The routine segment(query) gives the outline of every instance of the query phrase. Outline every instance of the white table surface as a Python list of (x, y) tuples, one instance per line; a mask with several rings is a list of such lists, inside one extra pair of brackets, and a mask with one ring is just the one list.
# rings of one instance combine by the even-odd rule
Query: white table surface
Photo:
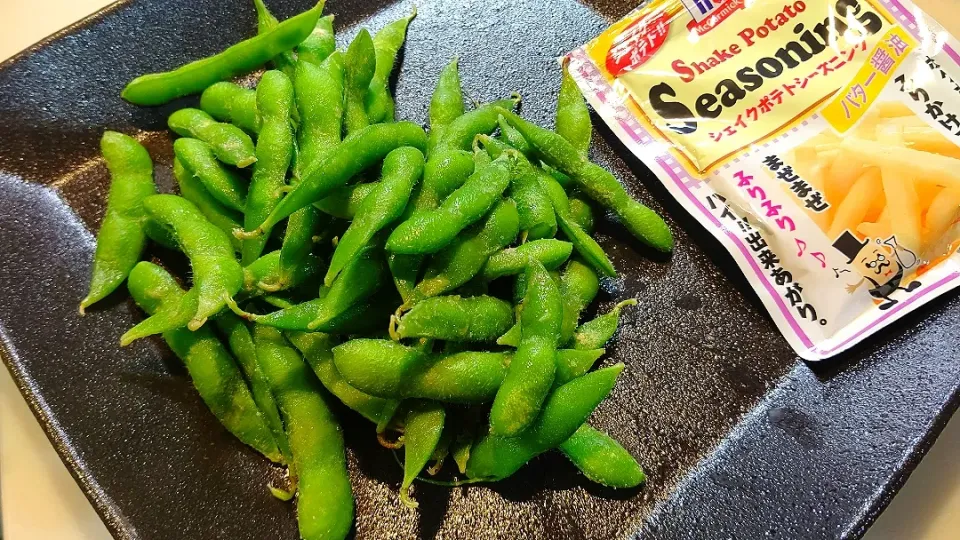
[[(3, 539), (10, 540), (57, 539), (62, 540), (108, 540), (110, 535), (58, 457), (14, 385), (7, 370), (0, 368), (0, 504), (2, 508)], [(954, 540), (960, 538), (960, 434), (960, 420), (953, 420), (901, 491), (866, 536), (866, 540)], [(0, 59), (7, 58), (35, 42), (108, 4), (112, 0), (0, 0)], [(946, 15), (960, 6), (957, 0), (915, 0), (956, 35), (960, 35), (960, 19)]]

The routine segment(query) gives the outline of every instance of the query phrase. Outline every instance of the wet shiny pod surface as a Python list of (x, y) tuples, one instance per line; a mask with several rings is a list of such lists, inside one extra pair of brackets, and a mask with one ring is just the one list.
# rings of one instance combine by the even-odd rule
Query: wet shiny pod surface
[[(356, 538), (664, 538), (825, 538), (860, 535), (899, 487), (957, 405), (960, 364), (952, 347), (960, 337), (960, 302), (949, 294), (892, 326), (890, 331), (831, 363), (809, 367), (794, 356), (722, 248), (672, 201), (653, 176), (601, 126), (595, 135), (590, 157), (614, 172), (641, 201), (666, 215), (677, 239), (676, 253), (668, 260), (632, 240), (620, 227), (598, 218), (599, 237), (622, 277), (604, 281), (599, 311), (634, 296), (640, 306), (623, 311), (623, 327), (603, 365), (621, 361), (627, 365), (614, 392), (593, 415), (592, 424), (610, 433), (638, 458), (648, 474), (648, 485), (636, 490), (606, 491), (581, 478), (559, 453), (546, 454), (505, 483), (452, 489), (418, 484), (419, 514), (396, 500), (402, 469), (370, 437), (368, 425), (342, 410), (357, 501)], [(117, 538), (297, 538), (293, 507), (270, 496), (264, 484), (279, 472), (231, 437), (204, 407), (182, 367), (158, 339), (119, 348), (118, 337), (140, 318), (132, 302), (117, 294), (80, 319), (75, 310), (89, 277), (93, 238), (102, 218), (109, 177), (96, 147), (105, 128), (141, 135), (155, 162), (160, 189), (172, 190), (172, 149), (165, 118), (175, 109), (197, 103), (195, 97), (150, 110), (121, 102), (118, 91), (137, 74), (171, 68), (254, 34), (254, 13), (248, 0), (144, 0), (120, 3), (0, 66), (0, 323), (4, 360), (60, 453)], [(561, 75), (554, 58), (590, 39), (636, 4), (627, 0), (470, 1), (421, 0), (402, 55), (396, 85), (397, 117), (425, 123), (430, 92), (441, 67), (458, 54), (465, 92), (481, 103), (502, 98), (511, 90), (523, 92), (525, 117), (549, 126)], [(374, 30), (410, 11), (412, 2), (329, 1), (326, 13), (334, 13), (341, 47), (364, 25)], [(273, 0), (270, 7), (282, 18), (310, 7), (310, 0)]]

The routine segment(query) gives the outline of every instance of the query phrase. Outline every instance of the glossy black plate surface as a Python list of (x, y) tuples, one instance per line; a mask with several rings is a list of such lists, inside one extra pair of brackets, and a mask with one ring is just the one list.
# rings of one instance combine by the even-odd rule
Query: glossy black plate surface
[[(960, 339), (960, 303), (953, 294), (934, 302), (843, 357), (812, 370), (792, 353), (723, 249), (667, 196), (654, 177), (601, 126), (591, 156), (611, 169), (644, 201), (667, 214), (677, 237), (677, 251), (669, 261), (653, 256), (611, 224), (601, 226), (600, 236), (623, 277), (604, 284), (601, 306), (635, 295), (642, 304), (626, 313), (622, 335), (607, 360), (628, 364), (612, 397), (601, 405), (591, 422), (609, 431), (639, 458), (650, 476), (644, 489), (614, 492), (593, 487), (559, 456), (547, 455), (509, 481), (489, 487), (443, 488), (419, 485), (420, 513), (403, 508), (395, 495), (402, 474), (391, 456), (375, 445), (369, 425), (344, 414), (357, 502), (357, 538), (758, 538), (830, 538), (862, 534), (922, 456), (957, 405), (960, 368), (955, 348)], [(165, 130), (165, 116), (191, 99), (160, 108), (138, 109), (118, 99), (122, 84), (140, 73), (168, 68), (215, 51), (253, 33), (255, 22), (249, 0), (145, 0), (119, 4), (63, 32), (0, 66), (0, 322), (4, 360), (57, 449), (117, 538), (296, 538), (293, 508), (271, 497), (263, 485), (277, 470), (229, 436), (203, 407), (178, 362), (158, 340), (120, 349), (117, 338), (141, 316), (121, 292), (81, 319), (75, 310), (88, 281), (94, 232), (101, 220), (108, 179), (96, 146), (105, 128), (142, 135), (157, 163), (157, 182), (170, 189), (170, 137)], [(396, 89), (399, 117), (423, 121), (435, 76), (450, 57), (458, 54), (465, 88), (471, 98), (484, 102), (522, 90), (525, 116), (549, 123), (560, 78), (555, 57), (585, 42), (634, 6), (629, 1), (483, 1), (422, 0), (410, 32)], [(412, 3), (329, 1), (343, 43), (363, 24), (375, 29), (411, 9)], [(307, 8), (308, 0), (271, 0), (270, 4), (281, 17)]]

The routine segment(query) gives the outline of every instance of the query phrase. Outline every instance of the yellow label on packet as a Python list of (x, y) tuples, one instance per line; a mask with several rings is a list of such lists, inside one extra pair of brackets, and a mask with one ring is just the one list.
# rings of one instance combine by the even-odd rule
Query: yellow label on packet
[(843, 87), (821, 111), (822, 115), (838, 133), (845, 133), (863, 117), (879, 95), (896, 70), (916, 45), (916, 41), (900, 27), (893, 27), (887, 31), (868, 56), (870, 60), (862, 66), (850, 83)]
[(840, 0), (826, 4), (812, 1), (757, 2), (748, 7), (739, 0), (729, 0), (714, 6), (715, 17), (698, 22), (685, 15), (673, 16), (683, 9), (678, 2), (657, 3), (610, 29), (586, 47), (591, 58), (617, 88), (628, 94), (647, 126), (671, 142), (687, 169), (702, 175), (746, 147), (772, 137), (796, 123), (847, 84), (870, 59), (870, 55), (892, 24), (889, 14), (868, 0)]

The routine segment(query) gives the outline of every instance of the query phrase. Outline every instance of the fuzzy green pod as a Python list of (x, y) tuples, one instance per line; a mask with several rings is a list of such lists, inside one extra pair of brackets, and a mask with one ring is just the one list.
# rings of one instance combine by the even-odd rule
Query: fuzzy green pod
[(444, 129), (443, 136), (437, 144), (434, 150), (458, 149), (468, 151), (472, 149), (473, 143), (477, 135), (491, 133), (496, 130), (499, 110), (511, 109), (520, 102), (520, 95), (514, 95), (512, 99), (493, 102), (476, 108), (459, 116), (450, 122)]
[(461, 83), (458, 66), (458, 60), (455, 56), (441, 71), (436, 86), (432, 95), (429, 107), (429, 119), (430, 131), (427, 155), (432, 158), (433, 153), (443, 136), (448, 126), (465, 112)]
[(225, 206), (211, 194), (199, 179), (185, 168), (178, 158), (174, 158), (173, 172), (179, 188), (180, 195), (195, 205), (208, 221), (228, 235), (234, 251), (239, 252), (241, 248), (240, 240), (233, 236), (233, 231), (242, 227), (242, 218), (241, 214)]
[(330, 286), (346, 265), (355, 258), (372, 239), (376, 233), (390, 224), (401, 216), (415, 186), (422, 176), (424, 167), (424, 156), (418, 149), (410, 147), (401, 147), (388, 154), (384, 160), (381, 180), (375, 189), (365, 197), (352, 222), (337, 244), (324, 280), (325, 285)]
[(575, 150), (585, 157), (589, 149), (592, 132), (592, 125), (589, 110), (576, 83), (569, 73), (568, 65), (564, 65), (562, 72), (562, 79), (557, 101), (555, 124), (556, 133), (568, 141)]
[(374, 35), (373, 41), (376, 59), (376, 68), (367, 93), (365, 97), (365, 109), (370, 123), (394, 122), (395, 104), (389, 89), (389, 81), (398, 54), (406, 39), (407, 28), (411, 20), (416, 17), (416, 7), (410, 14), (386, 25)]
[(509, 169), (509, 160), (500, 159), (478, 170), (459, 188), (455, 191), (435, 210), (417, 213), (397, 226), (387, 239), (386, 248), (390, 252), (402, 254), (427, 254), (436, 253), (446, 246), (465, 228), (481, 219), (500, 199), (510, 182)]
[(521, 226), (521, 230), (527, 232), (527, 238), (531, 240), (555, 237), (557, 230), (557, 219), (550, 199), (544, 191), (539, 182), (539, 171), (526, 159), (518, 155), (513, 164), (511, 184), (507, 194), (517, 202)]
[(200, 100), (200, 108), (218, 121), (230, 123), (251, 134), (255, 134), (259, 131), (260, 121), (256, 106), (256, 99), (255, 90), (242, 87), (234, 83), (225, 81), (212, 84), (202, 92)]
[(240, 128), (231, 124), (217, 122), (207, 113), (199, 109), (185, 108), (174, 112), (168, 118), (168, 126), (176, 133), (184, 137), (191, 137), (209, 144), (218, 159), (226, 164), (242, 168), (252, 165), (257, 160), (254, 144), (250, 137)]
[(412, 508), (418, 508), (418, 503), (410, 497), (410, 488), (414, 480), (434, 455), (442, 436), (446, 415), (444, 407), (436, 402), (425, 400), (413, 400), (410, 404), (404, 420), (404, 471), (402, 483), (400, 489), (400, 500), (406, 506)]
[(448, 355), (430, 355), (416, 348), (405, 346), (390, 340), (355, 339), (337, 346), (333, 350), (336, 367), (349, 384), (366, 393), (390, 399), (421, 398), (450, 403), (484, 403), (492, 399), (503, 380), (509, 356), (504, 353), (484, 352), (467, 352)]
[(187, 171), (201, 182), (209, 194), (221, 204), (232, 211), (243, 212), (245, 207), (248, 188), (247, 181), (234, 171), (221, 164), (215, 155), (211, 146), (206, 143), (196, 139), (186, 137), (175, 140), (173, 144), (175, 157)]
[(490, 256), (513, 242), (519, 232), (519, 219), (514, 202), (508, 198), (499, 202), (489, 214), (485, 221), (463, 235), (434, 257), (426, 269), (422, 281), (417, 284), (407, 303), (413, 304), (420, 300), (449, 292), (465, 284), (479, 273)]
[(197, 311), (188, 325), (190, 329), (198, 329), (209, 317), (218, 313), (243, 286), (243, 269), (234, 257), (234, 252), (229, 238), (224, 232), (208, 221), (193, 204), (183, 198), (172, 195), (152, 195), (144, 200), (144, 207), (151, 217), (171, 229), (183, 251), (190, 261), (193, 274), (193, 284), (199, 291)]
[(571, 437), (612, 389), (624, 364), (617, 364), (575, 379), (559, 387), (548, 396), (540, 414), (528, 429), (516, 437), (501, 437), (491, 434), (486, 435), (472, 447), (467, 465), (467, 477), (493, 481), (509, 477), (537, 455), (556, 447)]
[(297, 47), (297, 60), (317, 65), (324, 61), (335, 52), (336, 46), (334, 28), (334, 15), (328, 15), (319, 18), (316, 25), (313, 30)]
[(615, 334), (619, 324), (619, 316), (623, 307), (637, 305), (637, 299), (627, 299), (615, 305), (613, 309), (609, 312), (601, 315), (590, 321), (584, 323), (577, 328), (573, 338), (573, 348), (582, 350), (599, 348), (604, 346)]
[(571, 437), (559, 445), (560, 451), (591, 481), (613, 488), (630, 488), (638, 486), (646, 480), (642, 469), (630, 453), (617, 442), (606, 434), (595, 429), (584, 423)]
[[(264, 73), (257, 88), (257, 101), (262, 120), (261, 128), (256, 145), (257, 162), (254, 168), (244, 211), (244, 227), (253, 228), (260, 224), (277, 205), (282, 195), (281, 190), (286, 184), (286, 175), (293, 158), (295, 139), (290, 121), (294, 98), (294, 89), (291, 81), (282, 71), (272, 70)], [(259, 237), (242, 239), (242, 262), (249, 265), (260, 256), (268, 238), (264, 235)]]
[(89, 292), (81, 301), (79, 309), (81, 316), (87, 307), (104, 298), (122, 284), (138, 261), (146, 244), (145, 226), (147, 219), (143, 205), (144, 199), (157, 193), (153, 178), (153, 164), (145, 148), (133, 138), (116, 132), (106, 131), (101, 139), (101, 151), (111, 176), (110, 191), (108, 195), (106, 212), (98, 235)]
[(563, 187), (549, 175), (545, 174), (540, 177), (541, 186), (550, 199), (556, 213), (559, 228), (573, 245), (579, 255), (595, 269), (602, 274), (609, 277), (616, 277), (616, 270), (604, 251), (592, 237), (570, 218), (569, 211), (569, 202)]
[(400, 319), (396, 329), (396, 336), (401, 339), (414, 338), (427, 338), (454, 341), (491, 342), (506, 331), (514, 322), (514, 310), (508, 302), (489, 296), (479, 296), (464, 298), (457, 296), (441, 296), (426, 299), (418, 303)]
[[(257, 28), (258, 34), (264, 34), (274, 29), (279, 25), (279, 21), (268, 9), (263, 0), (253, 0), (257, 18)], [(286, 74), (291, 77), (296, 63), (296, 57), (290, 49), (279, 53), (271, 59), (274, 68), (282, 71)]]
[(573, 248), (569, 242), (553, 239), (541, 239), (524, 243), (517, 247), (504, 249), (490, 256), (484, 266), (480, 276), (485, 280), (491, 280), (501, 277), (519, 274), (525, 271), (528, 259), (532, 257), (538, 261), (549, 270), (557, 269), (569, 258)]
[[(577, 258), (572, 258), (561, 273), (559, 285), (563, 299), (563, 318), (560, 331), (560, 343), (565, 346), (574, 335), (582, 312), (596, 297), (599, 291), (599, 278), (592, 268)], [(584, 347), (588, 349), (594, 349), (602, 347), (602, 343), (593, 347)]]
[(344, 121), (347, 134), (351, 134), (371, 124), (366, 112), (365, 104), (371, 82), (375, 75), (377, 62), (376, 53), (373, 40), (366, 29), (362, 29), (348, 47), (344, 56), (345, 74), (344, 83), (345, 105), (345, 112)]
[(357, 212), (361, 207), (366, 197), (379, 188), (379, 182), (368, 182), (343, 186), (337, 189), (332, 193), (323, 199), (313, 204), (313, 206), (329, 216), (352, 221)]
[(121, 93), (121, 98), (138, 105), (160, 105), (176, 98), (200, 92), (211, 85), (254, 70), (284, 51), (289, 51), (306, 38), (314, 28), (322, 12), (324, 1), (321, 0), (315, 7), (280, 23), (270, 31), (240, 42), (213, 56), (191, 62), (172, 71), (143, 75), (128, 83)]

